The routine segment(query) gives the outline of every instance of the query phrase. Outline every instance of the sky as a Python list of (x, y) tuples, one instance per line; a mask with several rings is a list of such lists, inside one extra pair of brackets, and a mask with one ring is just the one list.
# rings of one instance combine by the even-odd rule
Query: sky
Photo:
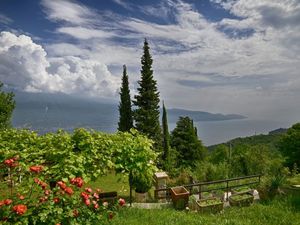
[(136, 94), (137, 82), (140, 78), (140, 62), (144, 37), (148, 40), (153, 60), (154, 77), (157, 81), (161, 99), (168, 108), (181, 108), (220, 113), (237, 113), (253, 118), (264, 118), (278, 120), (287, 119), (296, 121), (300, 119), (300, 0), (147, 0), (79, 0), (75, 1), (61, 0), (0, 0), (0, 79), (7, 87), (26, 92), (60, 93), (89, 98), (107, 99), (118, 103), (123, 64), (127, 65), (132, 95)]

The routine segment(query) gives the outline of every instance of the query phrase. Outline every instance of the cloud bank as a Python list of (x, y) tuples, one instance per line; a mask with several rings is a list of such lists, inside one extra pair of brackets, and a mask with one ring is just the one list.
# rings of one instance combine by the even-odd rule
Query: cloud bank
[(78, 94), (90, 96), (112, 97), (116, 95), (116, 91), (119, 82), (108, 70), (106, 65), (89, 59), (83, 59), (75, 56), (61, 57), (48, 57), (46, 52), (41, 45), (35, 44), (30, 37), (23, 35), (18, 36), (8, 32), (1, 32), (0, 37), (0, 80), (6, 84), (19, 89), (32, 92), (60, 92), (70, 94)]

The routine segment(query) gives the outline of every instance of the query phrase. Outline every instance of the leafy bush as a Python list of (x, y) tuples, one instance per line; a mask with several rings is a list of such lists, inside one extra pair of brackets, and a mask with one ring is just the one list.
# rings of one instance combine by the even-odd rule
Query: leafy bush
[[(152, 177), (153, 172), (156, 170), (155, 164), (156, 156), (152, 149), (152, 141), (133, 130), (129, 133), (108, 134), (82, 129), (76, 129), (73, 135), (62, 131), (38, 136), (35, 132), (24, 130), (16, 130), (12, 129), (0, 131), (0, 159), (3, 163), (0, 167), (0, 174), (2, 174), (2, 179), (0, 183), (1, 188), (6, 186), (5, 194), (9, 194), (9, 198), (0, 201), (0, 215), (17, 224), (51, 224), (61, 220), (66, 224), (73, 222), (72, 224), (94, 224), (103, 217), (98, 212), (103, 208), (101, 204), (97, 203), (96, 199), (92, 199), (85, 194), (79, 194), (82, 183), (78, 188), (78, 181), (73, 180), (77, 177), (86, 182), (104, 174), (108, 171), (115, 168), (124, 173), (141, 173), (146, 177)], [(77, 209), (83, 215), (80, 222), (76, 223), (73, 213), (73, 209)], [(81, 212), (81, 206), (84, 199), (84, 207), (91, 207), (92, 203), (95, 208), (89, 209), (84, 208)], [(26, 204), (20, 198), (20, 196), (25, 196)], [(10, 188), (10, 193), (7, 192), (9, 186)], [(11, 203), (9, 199), (14, 200)], [(112, 213), (107, 216), (111, 217)]]

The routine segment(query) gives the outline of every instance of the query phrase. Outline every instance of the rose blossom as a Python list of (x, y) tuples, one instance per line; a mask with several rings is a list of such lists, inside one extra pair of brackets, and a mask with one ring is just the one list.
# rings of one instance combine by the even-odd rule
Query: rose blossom
[(27, 206), (25, 205), (19, 204), (21, 205), (16, 205), (13, 207), (13, 211), (17, 213), (19, 215), (23, 215), (27, 210)]

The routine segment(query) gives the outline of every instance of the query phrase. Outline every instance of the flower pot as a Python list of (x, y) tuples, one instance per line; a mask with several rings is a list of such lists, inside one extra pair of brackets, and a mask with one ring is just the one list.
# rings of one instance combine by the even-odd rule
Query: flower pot
[(175, 208), (176, 209), (180, 209), (178, 210), (185, 209), (188, 205), (189, 197), (189, 193), (186, 189), (185, 187), (181, 186), (177, 187), (175, 187), (171, 188), (171, 196), (173, 204)]
[(145, 203), (147, 199), (147, 194), (149, 193), (145, 192), (147, 193), (143, 193), (135, 192), (135, 201), (139, 203)]
[(253, 195), (248, 193), (244, 193), (244, 194), (233, 195), (229, 197), (229, 202), (231, 206), (248, 206), (252, 204), (254, 199)]
[(224, 204), (222, 200), (218, 198), (208, 198), (210, 199), (205, 199), (199, 200), (195, 203), (197, 203), (197, 211), (204, 213), (217, 213), (222, 211), (223, 209)]

